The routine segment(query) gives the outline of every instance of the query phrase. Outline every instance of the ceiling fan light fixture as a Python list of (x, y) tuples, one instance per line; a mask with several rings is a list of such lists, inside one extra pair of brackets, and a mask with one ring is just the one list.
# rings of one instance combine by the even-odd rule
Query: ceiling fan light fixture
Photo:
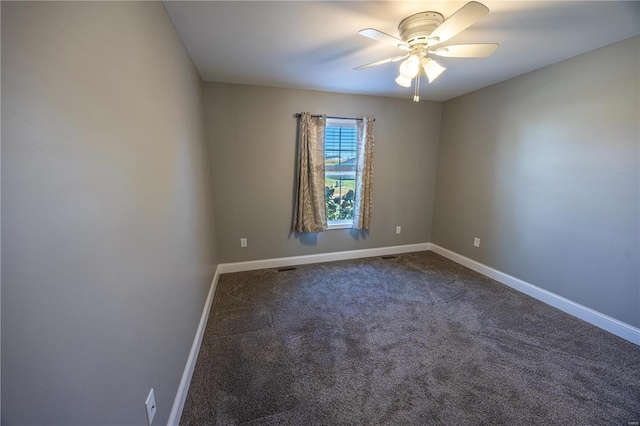
[(430, 83), (434, 81), (440, 74), (446, 70), (446, 68), (439, 65), (437, 62), (430, 58), (426, 58), (426, 59), (422, 64), (426, 75)]
[(432, 55), (450, 58), (484, 58), (490, 56), (498, 47), (498, 43), (482, 43), (453, 45), (445, 43), (450, 39), (464, 30), (489, 13), (489, 9), (484, 5), (475, 1), (471, 0), (451, 15), (445, 20), (441, 13), (433, 11), (420, 12), (409, 16), (402, 20), (398, 26), (399, 37), (394, 36), (372, 28), (362, 29), (359, 34), (372, 39), (398, 48), (406, 52), (402, 55), (396, 56), (354, 68), (358, 70), (392, 62), (401, 62), (399, 68), (399, 75), (395, 80), (397, 84), (403, 87), (410, 88), (415, 79), (414, 101), (419, 102), (419, 85), (423, 71), (430, 84), (447, 69), (426, 55)]
[(398, 85), (408, 88), (411, 87), (412, 79), (404, 76), (401, 73), (395, 80)]

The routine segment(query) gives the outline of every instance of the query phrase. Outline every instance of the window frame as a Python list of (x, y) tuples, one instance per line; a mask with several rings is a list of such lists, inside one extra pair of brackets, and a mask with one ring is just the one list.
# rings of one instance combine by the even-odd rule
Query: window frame
[[(324, 142), (325, 154), (326, 156), (327, 128), (332, 127), (343, 127), (355, 129), (357, 139), (358, 124), (356, 119), (330, 118), (326, 118), (325, 127), (325, 137)], [(327, 216), (327, 225), (326, 230), (347, 229), (353, 228), (354, 221), (353, 219), (339, 220), (329, 220)], [(357, 168), (357, 163), (354, 167), (354, 183), (355, 181), (355, 175)], [(357, 140), (356, 142), (356, 163), (357, 161)], [(325, 181), (327, 171), (325, 163)], [(354, 188), (354, 196), (356, 191), (357, 188)], [(324, 213), (328, 216), (328, 210)]]

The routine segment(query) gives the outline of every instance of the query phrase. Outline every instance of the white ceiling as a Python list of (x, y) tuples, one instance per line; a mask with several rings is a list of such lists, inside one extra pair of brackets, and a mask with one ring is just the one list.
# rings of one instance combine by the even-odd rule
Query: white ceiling
[[(164, 1), (167, 11), (204, 81), (247, 84), (395, 97), (413, 98), (413, 89), (398, 86), (394, 81), (398, 73), (398, 63), (391, 63), (354, 72), (354, 67), (400, 54), (402, 51), (359, 35), (358, 30), (372, 27), (397, 37), (398, 23), (407, 16), (421, 11), (437, 11), (447, 18), (465, 4), (464, 1), (333, 1), (323, 2), (301, 1)], [(421, 99), (443, 101), (633, 36), (640, 33), (640, 1), (482, 1), (490, 10), (489, 14), (445, 44), (482, 43), (499, 43), (500, 47), (491, 57), (478, 59), (437, 58), (447, 69), (432, 85), (421, 80)]]

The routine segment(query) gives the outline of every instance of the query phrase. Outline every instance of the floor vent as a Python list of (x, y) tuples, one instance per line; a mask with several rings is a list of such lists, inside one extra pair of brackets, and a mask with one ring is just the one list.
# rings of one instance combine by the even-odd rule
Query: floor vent
[(297, 268), (295, 267), (285, 267), (281, 268), (279, 268), (278, 267), (277, 272), (283, 272), (297, 270)]
[(395, 259), (398, 257), (394, 255), (384, 255), (386, 256), (381, 256), (381, 259)]

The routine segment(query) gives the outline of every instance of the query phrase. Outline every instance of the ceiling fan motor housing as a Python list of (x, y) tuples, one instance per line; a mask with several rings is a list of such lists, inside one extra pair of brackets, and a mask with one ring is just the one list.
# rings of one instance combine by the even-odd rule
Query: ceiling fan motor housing
[(427, 44), (430, 34), (443, 23), (444, 20), (442, 15), (436, 12), (430, 12), (421, 12), (410, 16), (401, 21), (398, 27), (400, 38), (410, 46), (413, 47), (419, 44)]

